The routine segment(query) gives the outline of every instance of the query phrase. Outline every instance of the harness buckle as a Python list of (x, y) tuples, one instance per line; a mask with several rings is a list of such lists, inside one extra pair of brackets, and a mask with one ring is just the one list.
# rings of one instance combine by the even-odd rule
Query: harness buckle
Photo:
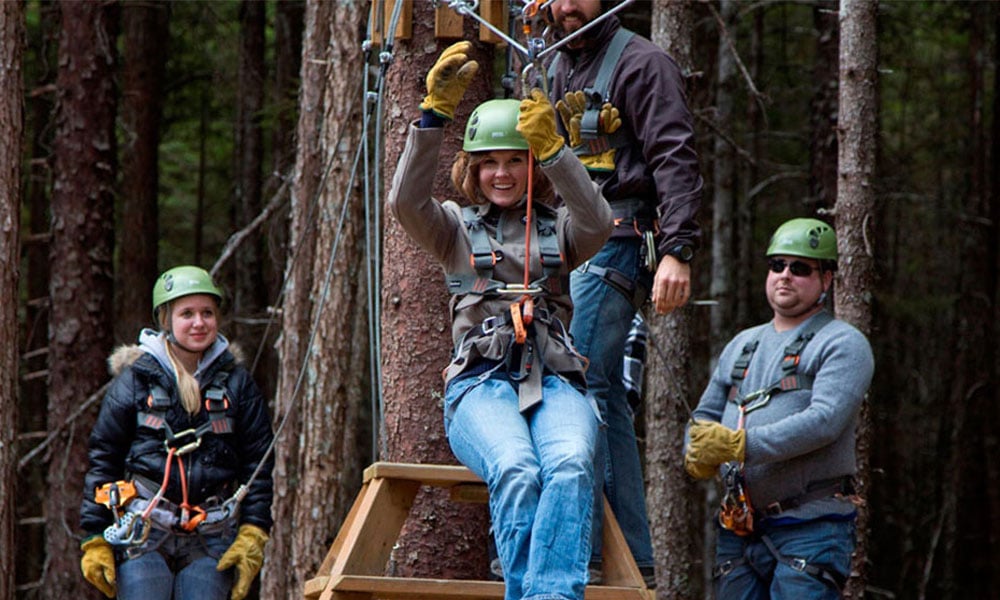
[(734, 560), (730, 559), (716, 566), (716, 577), (723, 577), (728, 575), (736, 568), (737, 564)]
[(508, 284), (496, 292), (507, 295), (527, 295), (531, 296), (540, 294), (544, 291), (541, 287), (535, 286), (525, 286), (522, 284)]
[[(173, 450), (176, 455), (180, 456), (191, 452), (200, 447), (202, 439), (197, 430), (192, 428), (175, 434), (169, 435), (164, 441), (164, 446), (168, 451)], [(183, 445), (179, 445), (177, 441), (187, 437), (193, 437), (194, 440)]]
[(808, 564), (806, 560), (802, 558), (791, 558), (788, 563), (789, 566), (795, 570), (801, 572), (805, 572), (806, 568)]

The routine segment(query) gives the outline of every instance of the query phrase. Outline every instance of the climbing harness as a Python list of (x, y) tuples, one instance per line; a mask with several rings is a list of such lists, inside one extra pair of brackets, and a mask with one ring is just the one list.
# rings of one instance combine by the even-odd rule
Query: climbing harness
[[(834, 319), (831, 315), (824, 311), (814, 317), (808, 326), (786, 347), (780, 364), (781, 376), (771, 384), (747, 394), (741, 394), (741, 388), (764, 329), (751, 341), (745, 344), (740, 355), (735, 361), (730, 375), (732, 383), (727, 399), (737, 405), (739, 412), (737, 430), (745, 428), (747, 414), (766, 406), (776, 394), (803, 389), (811, 389), (813, 378), (797, 373), (802, 351), (818, 331)], [(754, 510), (749, 499), (749, 494), (741, 463), (732, 462), (726, 465), (727, 470), (723, 479), (724, 491), (721, 503), (719, 520), (721, 525), (737, 535), (746, 536), (753, 532)], [(802, 497), (785, 500), (784, 510), (781, 502), (773, 503), (763, 512), (770, 517), (804, 502)]]
[[(791, 557), (781, 553), (767, 534), (762, 534), (758, 537), (776, 561), (789, 567), (794, 570), (808, 575), (827, 584), (838, 591), (842, 591), (847, 580), (846, 576), (825, 566), (810, 563), (807, 559), (800, 557)], [(746, 555), (737, 558), (728, 560), (716, 566), (713, 570), (713, 577), (718, 578), (727, 576), (737, 568), (749, 562)]]
[[(162, 430), (164, 434), (164, 446), (167, 452), (162, 483), (158, 487), (138, 475), (130, 481), (120, 481), (106, 484), (95, 490), (95, 501), (111, 508), (115, 522), (104, 531), (104, 538), (113, 546), (137, 546), (145, 542), (153, 525), (167, 531), (200, 532), (204, 533), (235, 518), (247, 484), (240, 486), (238, 493), (223, 502), (216, 498), (205, 502), (210, 508), (190, 504), (188, 500), (187, 472), (182, 457), (199, 448), (204, 435), (210, 432), (217, 435), (233, 433), (232, 419), (225, 414), (230, 405), (225, 386), (230, 372), (219, 371), (205, 392), (204, 406), (209, 418), (201, 426), (174, 433), (167, 421), (167, 412), (175, 404), (169, 393), (159, 384), (152, 385), (146, 400), (147, 410), (137, 413), (137, 425), (155, 430)], [(170, 480), (171, 468), (176, 459), (183, 500), (177, 506), (163, 498)]]

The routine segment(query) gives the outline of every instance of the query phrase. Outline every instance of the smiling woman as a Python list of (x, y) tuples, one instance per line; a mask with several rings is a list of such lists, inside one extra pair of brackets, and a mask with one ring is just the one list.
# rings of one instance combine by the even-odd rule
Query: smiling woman
[[(162, 273), (153, 287), (153, 316), (160, 330), (142, 329), (138, 346), (121, 346), (108, 361), (115, 376), (89, 440), (89, 463), (81, 512), (81, 525), (85, 532), (81, 568), (86, 579), (109, 597), (122, 599), (173, 600), (243, 598), (260, 568), (271, 522), (271, 461), (268, 450), (273, 436), (266, 404), (246, 369), (236, 361), (228, 341), (219, 331), (219, 313), (223, 295), (207, 272), (196, 266), (179, 266)], [(247, 492), (243, 499), (234, 494), (239, 487)]]
[[(539, 89), (523, 100), (491, 100), (480, 105), (471, 113), (451, 174), (454, 186), (473, 206), (463, 207), (453, 201), (438, 202), (430, 196), (444, 128), (476, 67), (467, 59), (468, 41), (446, 48), (427, 77), (428, 89), (420, 122), (411, 125), (390, 194), (389, 205), (408, 236), (442, 264), (451, 300), (453, 359), (445, 370), (444, 421), (449, 444), (456, 457), (487, 483), (490, 493), (490, 512), (508, 600), (543, 598), (582, 599), (586, 582), (594, 480), (594, 457), (599, 420), (596, 406), (585, 393), (585, 361), (576, 351), (566, 330), (572, 311), (567, 274), (591, 256), (606, 242), (613, 225), (610, 208), (584, 167), (556, 132), (555, 110)], [(557, 191), (564, 203), (557, 209), (550, 203)]]

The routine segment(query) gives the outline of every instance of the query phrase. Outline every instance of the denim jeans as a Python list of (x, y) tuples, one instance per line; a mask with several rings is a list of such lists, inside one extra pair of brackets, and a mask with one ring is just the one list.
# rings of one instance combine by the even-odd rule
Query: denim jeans
[(154, 529), (147, 544), (158, 549), (146, 552), (135, 558), (119, 561), (117, 568), (118, 600), (228, 600), (233, 583), (234, 569), (220, 572), (215, 569), (218, 561), (234, 540), (234, 532), (217, 535), (174, 535)]
[[(716, 600), (723, 600), (839, 600), (841, 594), (833, 585), (777, 559), (759, 537), (743, 538), (720, 528), (716, 551)], [(779, 553), (787, 559), (804, 559), (806, 564), (834, 571), (846, 578), (849, 573), (852, 553), (855, 545), (855, 521), (851, 520), (818, 520), (795, 524), (769, 527), (760, 525), (757, 532), (768, 536)]]
[[(623, 381), (624, 346), (636, 309), (624, 294), (613, 288), (593, 273), (576, 271), (570, 274), (571, 296), (575, 306), (570, 328), (576, 349), (590, 360), (587, 375), (588, 390), (595, 400), (607, 425), (599, 434), (596, 477), (597, 490), (605, 493), (638, 567), (652, 568), (654, 561), (646, 506), (643, 473), (634, 427), (634, 415), (628, 402)], [(649, 289), (652, 275), (640, 261), (641, 240), (630, 238), (613, 238), (591, 259), (590, 263), (615, 269)], [(599, 563), (601, 552), (602, 510), (600, 493), (595, 493), (597, 505), (592, 540), (592, 559)]]
[(489, 492), (489, 505), (497, 549), (503, 568), (506, 600), (582, 600), (587, 579), (593, 500), (593, 464), (598, 425), (596, 409), (587, 397), (560, 377), (548, 374), (543, 377), (543, 401), (523, 414), (518, 409), (517, 388), (502, 373), (453, 381), (446, 392), (445, 401), (454, 411), (446, 426), (449, 443), (456, 457), (486, 482)]

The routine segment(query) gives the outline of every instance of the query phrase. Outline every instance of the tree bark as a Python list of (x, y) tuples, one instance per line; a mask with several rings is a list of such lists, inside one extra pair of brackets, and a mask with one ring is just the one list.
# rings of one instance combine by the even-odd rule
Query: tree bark
[(368, 339), (363, 286), (359, 274), (363, 272), (364, 227), (360, 183), (352, 178), (355, 151), (361, 144), (362, 103), (360, 93), (363, 68), (357, 36), (366, 15), (360, 4), (339, 4), (310, 0), (306, 5), (306, 26), (303, 50), (298, 151), (291, 209), (291, 247), (296, 250), (288, 258), (284, 320), (280, 344), (282, 365), (276, 414), (280, 419), (291, 413), (278, 442), (275, 473), (274, 539), (269, 545), (261, 597), (299, 599), (305, 577), (312, 577), (324, 557), (360, 485), (361, 470), (368, 459), (366, 411), (368, 379)]
[[(0, 306), (17, 307), (20, 257), (19, 244), (21, 193), (21, 165), (24, 129), (23, 121), (24, 111), (22, 64), (24, 49), (24, 31), (25, 5), (20, 2), (0, 2)], [(0, 598), (13, 598), (16, 584), (15, 566), (18, 554), (15, 533), (17, 487), (16, 470), (18, 447), (16, 440), (18, 412), (17, 375), (19, 371), (18, 317), (16, 310), (2, 310), (0, 314)]]
[[(112, 347), (111, 325), (113, 282), (112, 270), (114, 186), (117, 166), (114, 127), (117, 100), (113, 83), (117, 59), (115, 43), (118, 31), (118, 16), (116, 3), (61, 1), (62, 19), (57, 84), (58, 104), (54, 145), (55, 175), (52, 203), (51, 288), (52, 315), (50, 325), (48, 427), (51, 431), (63, 423), (81, 400), (105, 383), (107, 369), (105, 361)], [(95, 590), (80, 577), (78, 540), (73, 531), (77, 530), (81, 488), (70, 483), (82, 481), (87, 462), (86, 439), (96, 414), (92, 412), (75, 421), (51, 446), (46, 505), (48, 566), (42, 596), (55, 599), (91, 597)]]
[[(242, 0), (239, 7), (240, 39), (234, 153), (235, 163), (233, 171), (235, 187), (234, 210), (234, 230), (244, 229), (260, 212), (262, 207), (263, 134), (261, 124), (266, 85), (264, 58), (265, 3), (254, 0)], [(258, 339), (261, 330), (249, 322), (262, 317), (263, 308), (267, 302), (262, 268), (261, 236), (258, 230), (242, 243), (236, 257), (233, 274), (234, 290), (231, 314), (234, 320), (234, 337), (249, 344)], [(259, 370), (253, 374), (260, 379)]]
[[(456, 464), (443, 431), (441, 370), (449, 362), (451, 347), (448, 295), (442, 282), (440, 267), (425, 253), (418, 249), (391, 216), (385, 224), (385, 243), (382, 279), (382, 355), (385, 415), (381, 433), (383, 459), (404, 462)], [(486, 548), (486, 512), (484, 506), (459, 506), (447, 500), (447, 494), (425, 488), (418, 496), (397, 548), (393, 552), (391, 570), (401, 575), (453, 578), (485, 578), (487, 573)], [(414, 3), (412, 40), (398, 42), (395, 58), (388, 75), (386, 98), (384, 181), (388, 187), (404, 144), (408, 123), (419, 117), (418, 105), (425, 93), (425, 75), (448, 41), (433, 42), (434, 7), (429, 3)], [(446, 126), (446, 138), (435, 184), (435, 198), (456, 198), (447, 178), (452, 156), (457, 152), (467, 116), (478, 103), (491, 97), (490, 69), (482, 67), (458, 108), (454, 122)], [(492, 64), (491, 48), (475, 43), (471, 55), (484, 67)], [(478, 39), (471, 19), (464, 19), (465, 40)]]
[[(729, 141), (717, 135), (714, 140), (712, 221), (711, 242), (711, 273), (710, 298), (720, 303), (710, 311), (710, 352), (713, 357), (718, 356), (726, 342), (733, 334), (732, 328), (735, 301), (734, 290), (734, 252), (736, 248), (734, 227), (735, 213), (735, 191), (738, 186), (738, 181), (735, 151)], [(733, 124), (734, 87), (736, 83), (736, 59), (729, 44), (720, 43), (718, 47), (717, 76), (715, 99), (715, 125), (721, 131), (733, 131), (737, 128)], [(721, 0), (720, 13), (728, 36), (735, 36), (738, 16), (738, 3), (734, 0)]]
[(837, 4), (835, 0), (821, 0), (812, 8), (817, 37), (816, 48), (817, 59), (813, 67), (813, 94), (810, 104), (810, 201), (813, 206), (824, 209), (832, 207), (837, 199), (837, 133), (835, 128), (837, 120), (838, 82), (838, 60), (839, 44)]
[(159, 233), (157, 204), (159, 181), (158, 155), (162, 115), (164, 79), (168, 40), (169, 4), (155, 0), (147, 1), (130, 0), (122, 4), (124, 49), (122, 113), (123, 134), (121, 195), (122, 199), (121, 246), (117, 278), (117, 317), (115, 325), (115, 337), (117, 343), (134, 342), (137, 331), (151, 323), (151, 307), (150, 294), (158, 274), (158, 251)]
[[(693, 398), (691, 377), (692, 307), (686, 306), (667, 315), (650, 318), (650, 338), (657, 348), (648, 354), (646, 409), (646, 455), (647, 499), (657, 572), (657, 599), (686, 599), (701, 594), (701, 556), (702, 500), (697, 488), (684, 472), (681, 459), (684, 427), (690, 415), (685, 403)], [(657, 0), (653, 4), (651, 39), (672, 55), (685, 74), (693, 71), (694, 2)]]
[[(872, 307), (875, 273), (871, 237), (877, 226), (873, 223), (875, 212), (874, 181), (877, 151), (877, 126), (878, 44), (876, 33), (877, 0), (840, 0), (840, 83), (838, 123), (838, 175), (837, 200), (835, 209), (839, 268), (835, 290), (836, 315), (852, 324), (869, 337), (872, 332)], [(869, 515), (867, 507), (859, 507), (857, 544), (846, 594), (853, 598), (862, 598), (867, 577), (867, 558), (869, 542)], [(858, 430), (858, 447), (857, 452), (859, 493), (863, 499), (868, 496), (870, 483), (870, 460), (871, 430), (870, 402), (865, 400)]]

